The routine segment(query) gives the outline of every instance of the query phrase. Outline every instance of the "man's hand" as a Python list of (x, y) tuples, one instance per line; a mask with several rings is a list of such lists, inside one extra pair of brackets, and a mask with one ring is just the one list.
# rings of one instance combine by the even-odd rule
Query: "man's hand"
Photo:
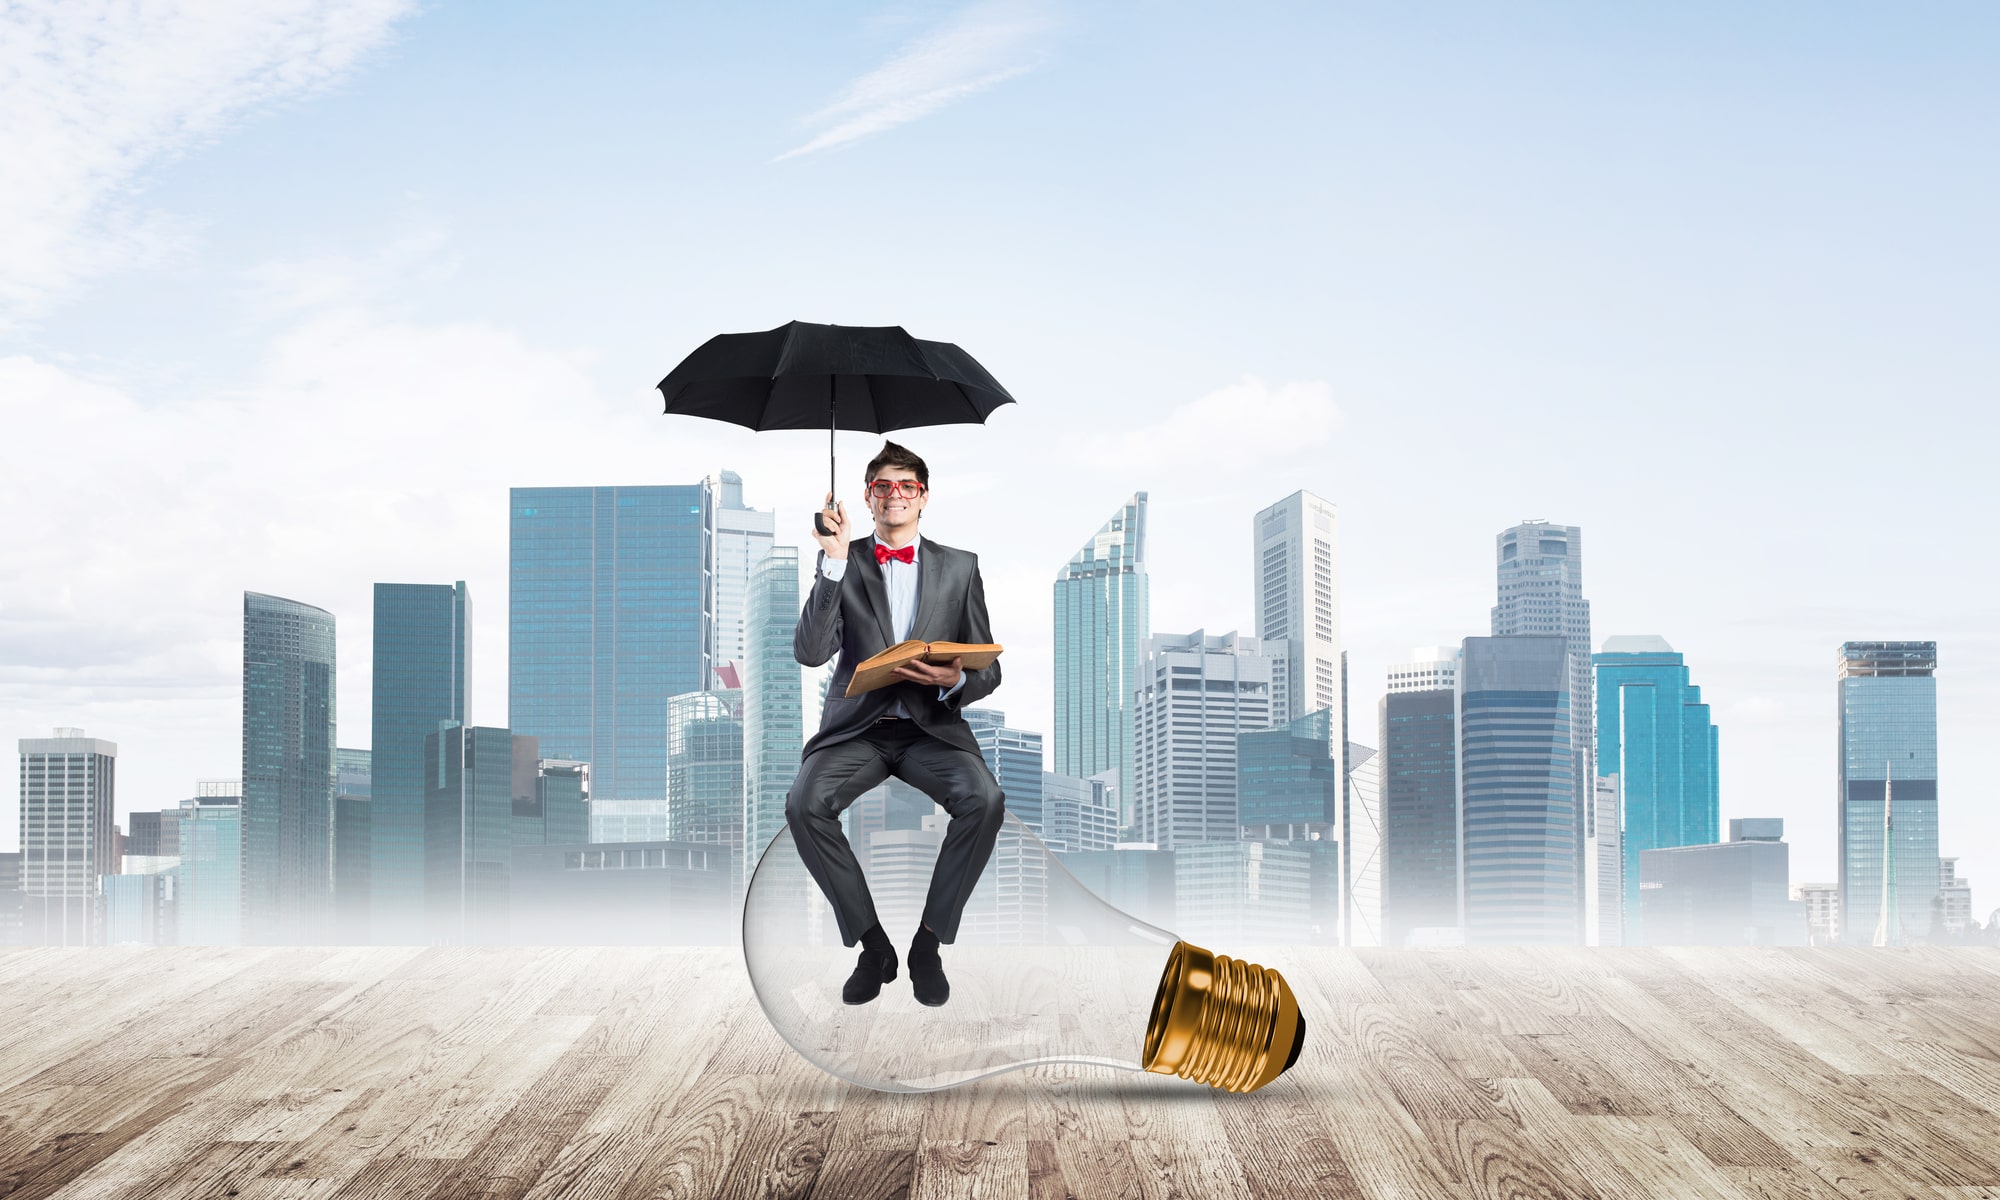
[(848, 523), (843, 507), (835, 501), (833, 494), (829, 492), (826, 496), (826, 510), (820, 514), (828, 526), (832, 527), (833, 533), (821, 535), (816, 525), (813, 529), (813, 537), (829, 559), (846, 560), (848, 553)]
[(950, 663), (933, 665), (919, 658), (895, 669), (891, 674), (909, 681), (949, 689), (957, 684), (962, 675), (962, 658), (955, 657)]

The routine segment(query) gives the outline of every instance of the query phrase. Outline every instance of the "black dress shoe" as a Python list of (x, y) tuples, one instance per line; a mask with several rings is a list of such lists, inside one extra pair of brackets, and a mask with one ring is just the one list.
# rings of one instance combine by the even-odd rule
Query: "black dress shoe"
[(883, 984), (895, 980), (899, 963), (893, 950), (882, 951), (865, 948), (860, 952), (856, 966), (844, 985), (842, 995), (844, 1003), (851, 1005), (865, 1004), (877, 998)]
[(911, 947), (908, 959), (910, 975), (914, 994), (919, 1003), (929, 1007), (938, 1007), (946, 1003), (950, 994), (949, 982), (942, 968), (941, 958), (934, 944), (927, 947), (919, 943)]

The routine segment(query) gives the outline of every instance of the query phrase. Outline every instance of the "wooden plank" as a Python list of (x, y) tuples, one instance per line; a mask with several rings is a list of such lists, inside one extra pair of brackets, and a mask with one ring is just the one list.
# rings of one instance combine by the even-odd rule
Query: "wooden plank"
[(1008, 1143), (990, 1140), (963, 1141), (926, 1141), (916, 1156), (916, 1170), (910, 1193), (911, 1200), (983, 1200), (1024, 1195), (1029, 1187), (1025, 1142)]
[(794, 1200), (809, 1193), (825, 1160), (837, 1114), (825, 1111), (795, 1112), (776, 1111), (757, 1114), (739, 1150), (722, 1177), (717, 1200), (757, 1200), (763, 1198)]
[[(629, 1066), (628, 1057), (570, 1052), (551, 1063), (500, 1117), (487, 1123), (487, 1136), (438, 1180), (429, 1194), (437, 1200), (456, 1200), (461, 1197), (483, 1200), (519, 1200), (532, 1187)], [(540, 1019), (576, 1022), (581, 1017)]]
[(917, 1143), (913, 1141), (901, 1149), (833, 1148), (823, 1162), (807, 1195), (818, 1200), (908, 1200), (916, 1181)]

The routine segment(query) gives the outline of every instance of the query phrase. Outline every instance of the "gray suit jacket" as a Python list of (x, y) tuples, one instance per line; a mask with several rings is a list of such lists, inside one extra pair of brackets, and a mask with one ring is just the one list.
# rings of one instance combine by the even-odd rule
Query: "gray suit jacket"
[[(805, 666), (819, 666), (838, 654), (819, 731), (805, 743), (802, 754), (852, 738), (888, 712), (894, 700), (900, 699), (919, 727), (932, 736), (978, 755), (980, 746), (959, 711), (995, 691), (1001, 680), (999, 661), (979, 671), (966, 670), (964, 687), (942, 702), (935, 687), (902, 682), (848, 699), (844, 692), (857, 664), (896, 643), (882, 569), (874, 559), (872, 536), (852, 540), (845, 573), (837, 585), (817, 572), (795, 630), (795, 659)], [(993, 642), (976, 554), (943, 545), (925, 536), (918, 557), (918, 598), (910, 638), (976, 644)]]

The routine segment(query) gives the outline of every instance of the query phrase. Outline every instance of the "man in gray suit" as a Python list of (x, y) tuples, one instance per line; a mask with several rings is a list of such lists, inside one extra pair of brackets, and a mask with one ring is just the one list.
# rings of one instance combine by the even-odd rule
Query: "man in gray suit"
[(849, 541), (845, 509), (827, 495), (829, 535), (814, 534), (821, 549), (818, 570), (795, 631), (795, 659), (817, 667), (838, 654), (819, 730), (804, 746), (802, 767), (787, 797), (786, 816), (803, 862), (833, 907), (844, 944), (864, 947), (842, 993), (848, 1005), (870, 1002), (897, 973), (897, 953), (877, 917), (864, 874), (841, 826), (840, 815), (856, 798), (892, 774), (917, 787), (951, 816), (908, 959), (914, 996), (927, 1006), (943, 1005), (950, 994), (937, 946), (954, 941), (963, 908), (991, 853), (1004, 815), (1002, 793), (960, 711), (998, 688), (1001, 673), (998, 661), (980, 671), (916, 661), (895, 672), (904, 681), (848, 699), (844, 693), (858, 663), (905, 639), (989, 644), (992, 639), (976, 555), (918, 537), (918, 517), (928, 501), (928, 470), (921, 457), (894, 443), (887, 443), (867, 468), (867, 502), (875, 523), (873, 535)]

